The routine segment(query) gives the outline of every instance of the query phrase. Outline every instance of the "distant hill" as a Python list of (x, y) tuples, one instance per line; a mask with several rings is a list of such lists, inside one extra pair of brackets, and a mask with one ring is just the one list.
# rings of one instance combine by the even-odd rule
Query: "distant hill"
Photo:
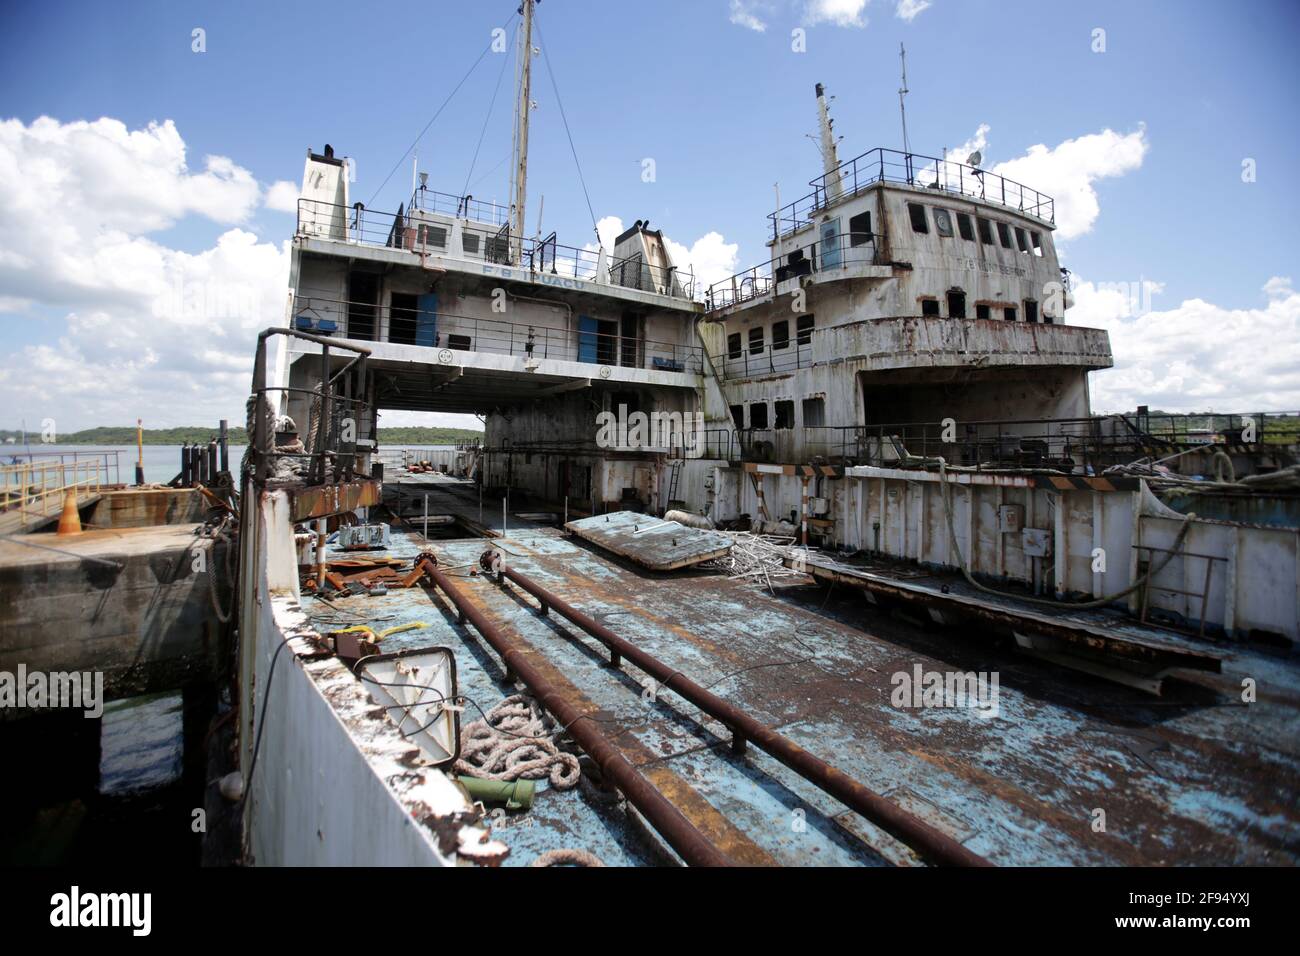
[[(485, 434), (481, 431), (440, 427), (380, 427), (379, 432), (380, 445), (422, 445), (451, 444), (481, 440)], [(136, 428), (129, 426), (119, 427), (100, 427), (59, 435), (57, 444), (106, 446), (119, 445), (133, 445), (136, 441)], [(143, 433), (144, 445), (172, 445), (205, 443), (217, 435), (213, 428), (188, 426), (164, 429), (145, 429)], [(248, 444), (244, 427), (231, 427), (228, 433), (228, 441), (234, 445)], [(13, 430), (0, 430), (0, 443), (12, 437), (17, 444), (23, 441), (22, 432)], [(40, 431), (27, 432), (27, 441), (34, 445), (40, 443)]]

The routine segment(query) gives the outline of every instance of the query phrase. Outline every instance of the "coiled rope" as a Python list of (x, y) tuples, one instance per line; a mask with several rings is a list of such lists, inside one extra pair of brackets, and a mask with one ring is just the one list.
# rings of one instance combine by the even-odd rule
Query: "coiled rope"
[(549, 778), (551, 785), (558, 789), (569, 789), (578, 783), (581, 771), (577, 756), (560, 750), (551, 738), (553, 723), (534, 700), (523, 695), (509, 696), (485, 713), (484, 719), (469, 724), (461, 729), (461, 755), (453, 767), (457, 773), (479, 778), (504, 781)]

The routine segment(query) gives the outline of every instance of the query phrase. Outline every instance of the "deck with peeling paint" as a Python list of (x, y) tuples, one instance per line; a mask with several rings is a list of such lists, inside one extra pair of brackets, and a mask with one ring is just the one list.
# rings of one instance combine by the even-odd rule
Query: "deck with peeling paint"
[[(1300, 669), (1294, 656), (1220, 643), (1212, 649), (1224, 658), (1216, 687), (1184, 686), (1159, 698), (1020, 656), (1009, 642), (947, 632), (870, 607), (859, 591), (811, 582), (769, 592), (701, 571), (651, 573), (552, 529), (514, 526), (495, 542), (513, 566), (656, 656), (1000, 865), (1295, 864), (1300, 855)], [(408, 557), (431, 548), (467, 594), (541, 665), (572, 699), (594, 714), (623, 753), (738, 863), (790, 865), (886, 865), (918, 862), (907, 849), (754, 747), (735, 755), (726, 730), (668, 691), (644, 703), (643, 675), (628, 663), (613, 671), (602, 646), (559, 619), (540, 616), (527, 594), (469, 572), (488, 543), (484, 539), (432, 541), (395, 528), (389, 554)], [(573, 791), (540, 788), (533, 810), (498, 817), (492, 832), (513, 848), (506, 865), (525, 865), (547, 849), (580, 846), (612, 865), (654, 865), (672, 857), (615, 798), (586, 780)], [(384, 650), (444, 644), (455, 649), (461, 692), (486, 710), (510, 693), (498, 658), (439, 594), (415, 588), (336, 602), (350, 612), (371, 615), (379, 629), (417, 620), (430, 626), (385, 639)], [(1000, 675), (999, 716), (986, 719), (967, 709), (905, 709), (891, 705), (892, 675), (919, 664), (926, 670), (996, 671)], [(1259, 701), (1248, 705), (1229, 695), (1245, 676), (1257, 680)], [(314, 619), (336, 616), (333, 610), (306, 596), (303, 606)], [(1095, 809), (1105, 810), (1106, 832), (1094, 832)]]

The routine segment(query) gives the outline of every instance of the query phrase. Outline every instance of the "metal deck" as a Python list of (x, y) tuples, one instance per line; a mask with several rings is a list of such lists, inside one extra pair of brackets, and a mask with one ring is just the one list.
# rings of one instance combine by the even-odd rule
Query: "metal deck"
[[(858, 590), (812, 583), (771, 593), (706, 572), (648, 573), (549, 529), (514, 530), (492, 542), (513, 566), (649, 652), (999, 865), (1296, 863), (1300, 858), (1300, 812), (1292, 797), (1300, 786), (1300, 671), (1294, 659), (1257, 650), (1215, 647), (1222, 660), (1219, 690), (1191, 688), (1163, 699), (1025, 658), (991, 640), (961, 639), (871, 608)], [(466, 594), (513, 637), (571, 700), (602, 722), (604, 732), (640, 770), (735, 861), (748, 864), (849, 865), (916, 864), (914, 853), (757, 749), (733, 754), (728, 732), (671, 693), (647, 695), (648, 679), (627, 662), (615, 671), (599, 643), (538, 610), (520, 589), (473, 573), (485, 539), (429, 542), (396, 528), (389, 553), (409, 558), (430, 547)], [(505, 865), (526, 865), (546, 850), (571, 846), (590, 850), (608, 864), (641, 865), (668, 861), (672, 854), (613, 795), (592, 784), (586, 772), (578, 788), (561, 792), (541, 786), (532, 811), (498, 815), (492, 831), (513, 849)], [(419, 620), (430, 626), (386, 638), (385, 651), (442, 643), (455, 649), (461, 691), (485, 711), (511, 693), (498, 658), (437, 593), (418, 588), (336, 602), (384, 627)], [(904, 709), (891, 704), (892, 674), (925, 669), (998, 672), (999, 715), (989, 719), (963, 708)], [(323, 630), (353, 622), (308, 596), (303, 605)], [(1258, 701), (1248, 705), (1229, 695), (1245, 676), (1258, 681)], [(1105, 811), (1105, 832), (1094, 831), (1097, 809)], [(462, 721), (478, 719), (470, 704)]]

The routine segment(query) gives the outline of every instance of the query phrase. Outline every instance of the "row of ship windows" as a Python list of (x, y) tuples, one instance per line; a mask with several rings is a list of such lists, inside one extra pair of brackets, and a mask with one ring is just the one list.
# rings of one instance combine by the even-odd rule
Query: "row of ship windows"
[[(980, 302), (975, 304), (975, 319), (1004, 319), (1012, 322), (1017, 321), (1017, 306), (1013, 304)], [(968, 317), (965, 293), (960, 290), (953, 289), (946, 294), (948, 317), (964, 319)], [(1040, 323), (1039, 303), (1031, 298), (1022, 301), (1024, 321), (1031, 323)], [(940, 301), (933, 297), (924, 297), (920, 299), (922, 316), (940, 316)], [(1053, 317), (1045, 314), (1040, 319), (1045, 324), (1053, 324)]]
[[(770, 404), (775, 414), (769, 417), (769, 402), (759, 402), (730, 405), (730, 411), (735, 427), (739, 429), (766, 429), (770, 427), (779, 430), (795, 428), (795, 406), (793, 400), (776, 400)], [(806, 428), (825, 426), (825, 408), (824, 399), (820, 397), (802, 399), (802, 426)], [(746, 421), (746, 410), (748, 410), (748, 425)]]
[[(797, 346), (810, 345), (815, 324), (814, 314), (807, 314), (796, 317), (795, 342)], [(772, 323), (771, 348), (774, 352), (788, 348), (791, 344), (789, 319)], [(748, 350), (750, 354), (761, 354), (765, 347), (765, 327), (756, 325), (748, 330)], [(744, 343), (741, 332), (728, 334), (727, 345), (727, 354), (729, 359), (740, 359), (744, 353)]]
[[(730, 333), (727, 338), (727, 357), (731, 360), (741, 359), (747, 350), (750, 355), (762, 354), (768, 345), (764, 326), (754, 326), (744, 335), (740, 332)], [(1014, 304), (981, 302), (975, 304), (975, 319), (1001, 319), (1013, 322), (1018, 320), (1018, 306)], [(772, 323), (770, 348), (774, 353), (788, 348), (791, 344), (789, 319)], [(796, 317), (795, 346), (810, 346), (816, 319), (812, 313)], [(965, 292), (954, 289), (946, 293), (947, 317), (964, 319), (968, 317)], [(1025, 299), (1021, 304), (1025, 323), (1053, 324), (1052, 315), (1040, 315), (1039, 304), (1035, 299)], [(934, 297), (921, 297), (921, 316), (941, 316), (940, 301)]]
[[(957, 232), (961, 239), (974, 242), (978, 233), (979, 242), (984, 245), (995, 245), (994, 233), (996, 229), (997, 243), (1008, 250), (1014, 247), (1022, 253), (1044, 256), (1040, 232), (1010, 226), (1004, 222), (975, 217), (958, 211), (955, 215)], [(935, 230), (940, 237), (951, 239), (954, 235), (953, 214), (944, 208), (931, 207)], [(907, 203), (913, 232), (924, 234), (930, 233), (926, 206), (918, 203)]]

